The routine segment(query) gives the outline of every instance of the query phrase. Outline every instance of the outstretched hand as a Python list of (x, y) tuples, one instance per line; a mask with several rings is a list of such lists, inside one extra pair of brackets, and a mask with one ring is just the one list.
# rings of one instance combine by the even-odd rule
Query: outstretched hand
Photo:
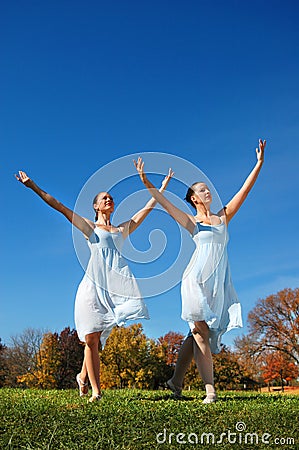
[(165, 177), (162, 182), (160, 191), (164, 191), (167, 187), (170, 181), (174, 174), (174, 173), (171, 168), (169, 168), (169, 172), (168, 173)]
[(256, 148), (256, 150), (257, 160), (263, 162), (264, 160), (264, 152), (266, 145), (266, 140), (259, 139), (259, 148)]
[(31, 180), (27, 175), (25, 172), (21, 171), (19, 171), (19, 175), (16, 175), (15, 173), (15, 178), (20, 182), (26, 186), (28, 187), (31, 181)]
[[(133, 160), (134, 164), (135, 167), (143, 183), (146, 184), (147, 179), (146, 175), (144, 171), (144, 162), (140, 156), (137, 161)], [(160, 191), (164, 191), (169, 183), (174, 174), (174, 173), (171, 168), (170, 168), (167, 175), (165, 177), (162, 182)]]
[(144, 162), (141, 157), (138, 157), (137, 163), (136, 160), (133, 160), (134, 165), (140, 177), (142, 182), (145, 183), (146, 179), (147, 179), (144, 170)]

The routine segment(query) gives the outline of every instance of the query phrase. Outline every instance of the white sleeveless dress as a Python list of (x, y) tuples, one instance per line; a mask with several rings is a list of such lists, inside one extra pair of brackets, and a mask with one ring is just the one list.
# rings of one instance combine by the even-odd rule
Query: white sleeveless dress
[(101, 342), (103, 348), (107, 338), (115, 325), (121, 326), (128, 320), (149, 319), (149, 315), (136, 281), (126, 261), (120, 254), (124, 239), (120, 231), (111, 233), (98, 227), (96, 227), (88, 240), (88, 244), (91, 252), (90, 259), (85, 273), (77, 291), (75, 303), (75, 320), (76, 328), (80, 341), (85, 342), (85, 336), (88, 334), (101, 331)]
[(189, 337), (194, 327), (194, 321), (205, 321), (209, 327), (210, 335), (210, 344), (212, 353), (219, 353), (221, 349), (221, 337), (227, 331), (234, 328), (243, 327), (242, 323), (241, 306), (232, 282), (227, 253), (228, 234), (226, 225), (222, 222), (218, 225), (208, 225), (197, 222), (192, 238), (197, 246), (184, 273), (181, 286), (182, 304), (182, 318), (189, 323), (190, 329)]

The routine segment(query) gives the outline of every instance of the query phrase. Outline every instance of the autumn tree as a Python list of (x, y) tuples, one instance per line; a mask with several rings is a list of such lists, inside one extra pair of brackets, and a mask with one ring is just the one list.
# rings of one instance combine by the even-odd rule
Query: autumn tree
[(194, 360), (193, 358), (184, 378), (184, 389), (191, 389), (204, 390), (204, 383), (200, 375)]
[(142, 328), (141, 324), (134, 324), (128, 327), (114, 327), (108, 338), (104, 349), (101, 354), (101, 383), (104, 388), (119, 387), (117, 388), (129, 387), (135, 384), (136, 375), (140, 370), (139, 376), (143, 375), (141, 370), (144, 365), (147, 353), (147, 344), (146, 339), (142, 332)]
[(60, 359), (60, 355), (58, 341), (58, 337), (56, 333), (54, 334), (50, 332), (44, 334), (40, 347), (36, 354), (36, 362), (34, 370), (31, 370), (24, 374), (17, 377), (17, 381), (27, 387), (34, 387), (46, 389), (56, 388), (57, 385), (55, 377), (61, 364)]
[(259, 299), (255, 307), (248, 315), (249, 329), (249, 333), (255, 340), (255, 352), (262, 352), (266, 350), (271, 350), (283, 352), (297, 364), (299, 364), (299, 288), (293, 289), (288, 288), (278, 292), (277, 294), (271, 295), (263, 299)]
[(3, 356), (7, 371), (5, 379), (5, 385), (13, 387), (18, 386), (18, 376), (24, 375), (28, 373), (33, 373), (36, 369), (38, 362), (39, 351), (44, 332), (40, 329), (27, 328), (20, 334), (11, 337), (11, 344), (7, 347)]
[(222, 390), (236, 389), (242, 381), (244, 375), (238, 362), (237, 356), (227, 347), (223, 345), (220, 353), (213, 356), (215, 385), (217, 389)]
[(1, 341), (1, 337), (0, 339), (0, 388), (5, 384), (5, 380), (8, 372), (7, 366), (5, 358), (6, 347)]
[[(102, 369), (101, 377), (104, 387), (124, 387), (128, 382), (128, 366), (130, 355), (133, 351), (130, 347), (129, 339), (134, 337), (134, 342), (132, 342), (132, 346), (137, 344), (141, 339), (141, 327), (126, 329), (122, 327), (117, 328), (115, 327), (112, 331), (106, 343), (105, 349), (102, 353), (101, 358), (103, 364)], [(132, 361), (133, 370), (136, 369), (136, 364), (134, 360)], [(139, 355), (141, 354), (140, 349), (138, 349)]]
[(127, 327), (115, 327), (112, 331), (101, 354), (101, 381), (103, 388), (111, 388), (115, 387), (120, 388), (128, 387), (145, 388), (154, 388), (158, 386), (161, 378), (166, 377), (167, 367), (165, 360), (166, 356), (162, 346), (157, 346), (153, 339), (148, 339), (143, 332), (141, 324), (134, 324)]
[(149, 349), (148, 357), (146, 362), (147, 372), (148, 374), (146, 383), (141, 387), (152, 389), (157, 389), (161, 386), (164, 386), (166, 381), (170, 378), (173, 372), (173, 369), (171, 365), (167, 364), (169, 353), (165, 345), (150, 339), (148, 342), (148, 351)]
[(171, 331), (157, 339), (157, 345), (165, 348), (166, 360), (166, 364), (170, 366), (174, 367), (176, 363), (179, 351), (184, 339), (184, 336), (180, 333), (179, 333)]
[(84, 355), (84, 346), (80, 342), (76, 330), (66, 327), (57, 337), (58, 341), (58, 345), (60, 356), (60, 364), (57, 370), (55, 377), (56, 381), (56, 385), (58, 389), (65, 389), (73, 387), (76, 374), (80, 372)]
[(30, 328), (25, 330), (20, 335), (12, 336), (10, 346), (5, 347), (0, 345), (0, 385), (15, 387), (21, 385), (25, 387), (53, 388), (64, 389), (74, 387), (76, 374), (80, 372), (83, 359), (84, 347), (79, 340), (76, 331), (66, 327), (60, 334), (47, 332)]
[(284, 384), (285, 380), (288, 384), (292, 380), (296, 379), (299, 375), (298, 366), (296, 366), (292, 358), (291, 358), (286, 354), (282, 352), (276, 351), (272, 351), (267, 354), (264, 359), (262, 366), (262, 373), (264, 380), (267, 384), (269, 389), (272, 381), (278, 381), (281, 386), (283, 392), (284, 388)]
[[(235, 389), (239, 387), (244, 375), (239, 365), (237, 356), (227, 347), (223, 345), (220, 354), (213, 355), (214, 375), (215, 386), (218, 390), (231, 389)], [(199, 389), (204, 390), (204, 384), (201, 378), (197, 367), (193, 359), (186, 373), (184, 380), (184, 389)]]
[(258, 351), (259, 345), (255, 336), (251, 334), (252, 335), (243, 335), (234, 339), (234, 353), (236, 357), (243, 374), (244, 384), (252, 383), (257, 382), (255, 384), (262, 383), (263, 379), (262, 380), (261, 366), (263, 358), (262, 356), (263, 354)]

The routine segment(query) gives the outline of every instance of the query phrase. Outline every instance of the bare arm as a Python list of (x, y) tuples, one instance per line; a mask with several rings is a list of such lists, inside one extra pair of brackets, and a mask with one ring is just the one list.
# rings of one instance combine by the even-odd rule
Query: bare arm
[(217, 214), (224, 217), (225, 214), (227, 223), (232, 219), (244, 202), (256, 181), (262, 167), (264, 160), (264, 151), (266, 144), (266, 140), (262, 141), (260, 138), (259, 143), (259, 148), (256, 148), (257, 160), (256, 164), (251, 172), (245, 181), (242, 187), (221, 211)]
[(138, 162), (134, 161), (135, 166), (137, 170), (142, 181), (149, 191), (154, 199), (179, 223), (191, 233), (193, 233), (195, 224), (195, 220), (192, 215), (187, 214), (178, 208), (174, 205), (166, 198), (164, 196), (147, 178), (144, 172), (144, 163), (141, 158), (138, 158)]
[(25, 186), (33, 190), (43, 201), (56, 210), (61, 213), (75, 226), (88, 238), (92, 234), (94, 227), (93, 223), (87, 219), (84, 218), (75, 213), (53, 197), (49, 194), (41, 189), (33, 180), (29, 178), (25, 172), (19, 170), (19, 175), (15, 175), (16, 179), (20, 182)]
[[(144, 220), (147, 216), (150, 213), (157, 203), (157, 201), (152, 197), (141, 210), (138, 211), (129, 221), (122, 223), (119, 227), (123, 233), (125, 237), (130, 234), (139, 227), (139, 226)], [(166, 188), (169, 182), (173, 175), (173, 173), (170, 168), (168, 175), (164, 179), (160, 188), (159, 192), (163, 192)]]

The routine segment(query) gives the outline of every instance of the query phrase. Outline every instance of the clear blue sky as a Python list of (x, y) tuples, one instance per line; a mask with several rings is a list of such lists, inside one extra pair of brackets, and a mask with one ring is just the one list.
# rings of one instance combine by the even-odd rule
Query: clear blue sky
[[(144, 1), (57, 1), (45, 2), (12, 0), (1, 4), (0, 17), (1, 69), (0, 78), (1, 211), (1, 246), (2, 264), (0, 290), (1, 298), (0, 337), (9, 344), (9, 338), (29, 327), (60, 331), (66, 326), (73, 326), (73, 306), (76, 290), (84, 273), (74, 250), (70, 224), (14, 179), (13, 174), (20, 169), (27, 171), (38, 184), (68, 206), (73, 207), (82, 188), (93, 174), (108, 163), (131, 153), (162, 152), (181, 157), (198, 167), (210, 178), (225, 204), (236, 192), (255, 163), (255, 149), (259, 136), (268, 140), (266, 160), (260, 177), (248, 199), (231, 224), (229, 251), (233, 280), (243, 307), (244, 321), (257, 300), (286, 287), (294, 288), (299, 286), (298, 232), (299, 52), (298, 5), (297, 1)], [(185, 333), (188, 327), (180, 318), (180, 293), (178, 285), (168, 292), (146, 300), (152, 320), (143, 322), (146, 335), (157, 338), (171, 330)], [(148, 250), (148, 233), (160, 223), (168, 239), (167, 253), (180, 230), (162, 212), (153, 213), (131, 239), (140, 251)], [(162, 256), (149, 265), (133, 264), (134, 273), (140, 277), (145, 270), (162, 271), (165, 263)], [(136, 177), (121, 190), (121, 199), (141, 188)], [(224, 342), (230, 345), (235, 336), (245, 332), (245, 328), (225, 335)], [(168, 189), (182, 198), (185, 193), (175, 181)], [(157, 176), (152, 179), (157, 183), (161, 180)]]

